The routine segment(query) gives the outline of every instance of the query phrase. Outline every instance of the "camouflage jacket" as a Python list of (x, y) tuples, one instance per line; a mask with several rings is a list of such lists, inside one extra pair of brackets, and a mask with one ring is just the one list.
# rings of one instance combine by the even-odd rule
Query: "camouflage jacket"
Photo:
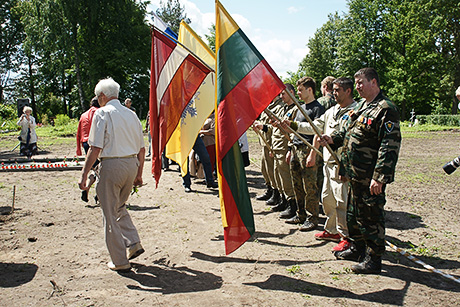
[(323, 96), (317, 99), (318, 102), (327, 110), (337, 104), (336, 103), (334, 96), (330, 93), (327, 93), (326, 96)]
[(391, 183), (394, 179), (394, 175), (401, 142), (400, 123), (400, 118), (398, 109), (391, 101), (380, 92), (372, 102), (368, 103), (364, 101), (360, 102), (355, 109), (351, 112), (347, 125), (340, 131), (332, 134), (332, 138), (334, 143), (334, 147), (338, 147), (343, 144), (342, 161), (346, 174), (351, 180), (367, 184), (372, 179), (382, 183)]

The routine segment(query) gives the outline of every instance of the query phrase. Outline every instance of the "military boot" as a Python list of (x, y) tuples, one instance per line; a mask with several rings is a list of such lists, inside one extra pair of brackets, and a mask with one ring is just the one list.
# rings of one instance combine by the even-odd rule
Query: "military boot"
[(271, 210), (273, 212), (279, 212), (283, 211), (287, 208), (288, 204), (288, 203), (284, 195), (285, 194), (282, 194), (280, 200), (276, 205), (277, 206), (272, 207)]
[(277, 189), (273, 189), (273, 192), (271, 197), (266, 202), (267, 205), (274, 206), (280, 201), (281, 197), (281, 196), (278, 190)]
[[(298, 209), (298, 211), (295, 216), (292, 217), (286, 220), (285, 219), (285, 223), (292, 224), (303, 224), (305, 221), (307, 216), (305, 210), (306, 209)], [(299, 205), (298, 206), (299, 208)]]
[(288, 202), (288, 208), (282, 212), (280, 213), (279, 217), (283, 219), (289, 219), (295, 216), (296, 216), (297, 206), (296, 200), (294, 199), (290, 199)]
[(361, 246), (357, 247), (354, 243), (350, 246), (350, 248), (343, 251), (334, 252), (334, 256), (339, 260), (347, 260), (359, 262), (363, 261), (366, 255), (366, 252), (365, 247), (361, 247)]
[(261, 200), (265, 201), (271, 198), (272, 194), (273, 194), (273, 190), (271, 186), (267, 186), (267, 188), (264, 194), (260, 195), (256, 197), (256, 200)]
[(379, 274), (381, 271), (381, 256), (371, 255), (367, 255), (362, 262), (359, 263), (351, 266), (351, 270), (355, 273), (360, 274)]

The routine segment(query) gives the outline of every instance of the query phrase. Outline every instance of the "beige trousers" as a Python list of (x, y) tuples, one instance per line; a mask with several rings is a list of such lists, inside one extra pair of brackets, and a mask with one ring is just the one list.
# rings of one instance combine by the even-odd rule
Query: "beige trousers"
[(283, 193), (287, 200), (290, 200), (295, 198), (294, 188), (293, 188), (290, 169), (290, 164), (286, 163), (286, 156), (287, 150), (274, 150), (275, 154), (274, 165), (274, 169), (275, 179), (277, 182), (278, 189)]
[(103, 213), (103, 217), (105, 230), (105, 237), (106, 243), (112, 262), (116, 265), (124, 265), (129, 263), (126, 249), (130, 246), (140, 241), (137, 231), (126, 208), (125, 204), (128, 199), (133, 187), (134, 180), (137, 174), (139, 163), (136, 157), (131, 158), (122, 158), (106, 159), (101, 162), (100, 175), (96, 188), (97, 193)]
[(323, 209), (327, 219), (324, 228), (326, 231), (332, 234), (338, 234), (342, 237), (348, 237), (348, 232), (346, 216), (347, 209), (348, 187), (348, 183), (345, 183), (339, 180), (338, 175), (338, 165), (324, 164), (323, 170), (324, 172), (324, 179), (322, 191)]

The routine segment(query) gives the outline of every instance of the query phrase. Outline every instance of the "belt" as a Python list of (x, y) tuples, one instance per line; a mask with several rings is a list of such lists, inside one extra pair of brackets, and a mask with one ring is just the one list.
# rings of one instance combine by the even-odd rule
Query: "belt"
[(119, 159), (132, 158), (137, 157), (137, 154), (133, 154), (133, 155), (124, 156), (120, 157), (100, 157), (99, 159), (102, 161), (110, 159)]

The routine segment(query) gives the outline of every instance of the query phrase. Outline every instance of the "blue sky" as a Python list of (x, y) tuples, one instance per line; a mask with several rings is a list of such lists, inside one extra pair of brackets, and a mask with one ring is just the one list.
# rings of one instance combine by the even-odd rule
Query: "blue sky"
[[(323, 25), (328, 19), (328, 15), (337, 11), (342, 14), (348, 10), (346, 0), (287, 0), (283, 1), (269, 0), (222, 0), (221, 3), (232, 16), (244, 32), (273, 68), (280, 76), (287, 77), (287, 71), (297, 71), (299, 63), (309, 51), (306, 45), (317, 29)], [(185, 7), (185, 12), (192, 21), (190, 25), (204, 40), (204, 34), (210, 34), (208, 29), (215, 21), (215, 0), (180, 0), (181, 5)], [(152, 0), (148, 10), (156, 10), (159, 6), (160, 0)]]

